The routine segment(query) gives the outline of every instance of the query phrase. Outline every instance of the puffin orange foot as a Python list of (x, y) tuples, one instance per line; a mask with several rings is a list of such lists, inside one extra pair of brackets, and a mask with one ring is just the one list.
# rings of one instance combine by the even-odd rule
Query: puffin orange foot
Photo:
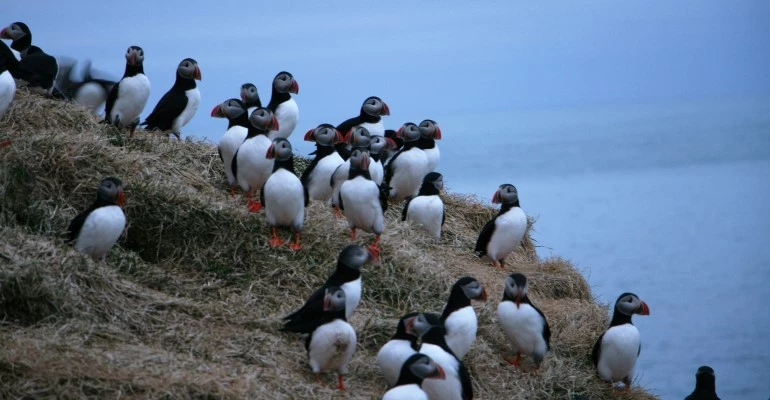
[(248, 205), (249, 212), (255, 213), (261, 211), (261, 210), (263, 207), (261, 203), (259, 202), (250, 201)]
[(344, 384), (343, 376), (344, 375), (340, 374), (338, 376), (338, 389), (344, 391), (346, 391), (346, 388)]

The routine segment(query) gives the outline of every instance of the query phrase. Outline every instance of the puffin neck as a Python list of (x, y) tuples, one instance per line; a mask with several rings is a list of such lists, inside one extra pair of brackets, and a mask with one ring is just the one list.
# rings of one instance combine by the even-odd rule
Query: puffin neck
[(519, 203), (520, 205), (518, 198), (516, 201), (512, 203), (502, 204), (501, 207), (500, 212), (497, 214), (500, 215), (515, 207), (520, 207)]
[(417, 139), (413, 141), (405, 141), (403, 147), (403, 149), (404, 151), (409, 150), (413, 148), (419, 148)]
[(610, 325), (610, 327), (622, 325), (627, 323), (633, 325), (632, 320), (632, 316), (615, 310), (613, 313), (613, 316)]
[(248, 113), (246, 112), (245, 112), (233, 119), (229, 120), (229, 122), (228, 129), (229, 129), (235, 126), (240, 126), (248, 129), (249, 127)]
[(21, 38), (13, 41), (10, 47), (15, 50), (19, 52), (24, 52), (31, 46), (32, 42), (32, 37), (31, 33), (25, 35)]
[(275, 112), (280, 104), (291, 99), (291, 94), (288, 92), (282, 93), (278, 91), (274, 86), (272, 92), (271, 99), (267, 107), (272, 111)]
[(295, 173), (293, 155), (288, 158), (283, 160), (275, 159), (273, 168), (273, 172), (277, 171), (280, 169), (284, 169), (294, 174)]
[(440, 192), (432, 182), (424, 182), (420, 189), (418, 193), (418, 196), (423, 196), (438, 195), (441, 193)]
[(715, 389), (715, 380), (714, 376), (706, 373), (696, 376), (696, 392), (704, 394), (715, 394), (716, 390)]
[(412, 373), (408, 366), (405, 363), (401, 368), (397, 382), (394, 386), (401, 386), (405, 385), (414, 384), (421, 385), (423, 380)]
[(416, 142), (421, 149), (430, 149), (435, 148), (436, 144), (435, 145), (435, 140), (431, 138), (426, 138), (421, 136)]
[(264, 130), (257, 128), (250, 124), (248, 126), (248, 130), (246, 139), (252, 138), (261, 135), (265, 135), (266, 137), (269, 131)]
[(453, 286), (452, 290), (447, 303), (440, 318), (442, 323), (447, 319), (452, 312), (471, 305), (471, 301), (465, 294), (460, 286)]
[(351, 268), (342, 262), (338, 262), (336, 270), (334, 274), (339, 280), (341, 284), (347, 282), (353, 281), (361, 277), (361, 273), (360, 269)]
[(135, 76), (139, 74), (143, 74), (144, 72), (143, 68), (143, 64), (133, 65), (126, 63), (126, 66), (124, 74), (124, 78), (127, 77), (131, 77)]
[(196, 84), (194, 79), (182, 77), (179, 73), (177, 73), (175, 82), (171, 89), (178, 89), (184, 91), (196, 88)]
[(380, 121), (381, 120), (381, 116), (373, 115), (371, 115), (365, 112), (362, 108), (360, 112), (359, 118), (362, 122), (369, 123), (376, 123)]
[[(509, 296), (507, 292), (503, 291), (503, 301), (511, 301), (515, 303), (516, 302), (516, 298)], [(531, 301), (529, 300), (528, 295), (525, 295), (521, 297), (520, 304), (527, 304), (532, 305)]]
[(323, 145), (316, 143), (316, 151), (315, 153), (317, 157), (321, 158), (334, 153), (335, 151), (335, 146)]
[(351, 167), (349, 171), (349, 179), (353, 179), (359, 176), (363, 177), (369, 180), (371, 180), (371, 176), (368, 169), (362, 170), (363, 169), (353, 168)]
[(425, 335), (422, 336), (422, 343), (426, 343), (435, 345), (440, 347), (446, 351), (451, 352), (446, 342), (445, 337), (445, 331), (442, 326), (432, 326)]

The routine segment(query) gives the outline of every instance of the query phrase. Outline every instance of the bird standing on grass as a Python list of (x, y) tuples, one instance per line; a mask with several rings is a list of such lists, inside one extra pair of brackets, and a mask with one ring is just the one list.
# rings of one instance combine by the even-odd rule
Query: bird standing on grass
[(485, 224), (476, 242), (475, 251), (479, 256), (486, 256), (491, 260), (494, 267), (498, 267), (498, 261), (501, 269), (505, 269), (505, 257), (519, 247), (527, 229), (527, 218), (520, 206), (517, 190), (512, 184), (502, 184), (493, 195), (492, 203), (502, 203), (501, 208), (497, 216)]
[(402, 221), (408, 221), (414, 224), (421, 226), (435, 238), (440, 239), (445, 218), (444, 204), (440, 196), (440, 192), (444, 189), (443, 176), (437, 172), (431, 172), (425, 175), (417, 196), (413, 197), (407, 199), (402, 210)]
[(201, 71), (196, 60), (189, 57), (180, 62), (177, 69), (175, 82), (171, 89), (161, 98), (151, 113), (141, 125), (145, 126), (147, 130), (157, 130), (173, 134), (177, 139), (181, 139), (181, 130), (192, 118), (196, 112), (201, 100), (200, 92), (195, 81), (201, 79)]
[(225, 101), (220, 105), (215, 106), (211, 112), (211, 117), (218, 118), (227, 118), (228, 122), (228, 128), (220, 140), (218, 146), (218, 152), (223, 164), (226, 177), (231, 188), (231, 193), (234, 197), (238, 183), (232, 168), (232, 162), (236, 152), (247, 136), (250, 123), (248, 114), (244, 103), (240, 100), (234, 98)]
[(468, 276), (458, 279), (452, 286), (447, 303), (440, 317), (445, 331), (445, 338), (447, 345), (458, 359), (462, 360), (470, 349), (475, 340), (478, 326), (476, 313), (471, 304), (472, 299), (483, 302), (487, 301), (487, 294), (485, 288), (477, 279)]
[(335, 129), (332, 125), (323, 123), (319, 125), (314, 129), (309, 130), (304, 137), (304, 141), (312, 141), (316, 143), (315, 157), (302, 173), (301, 180), (310, 200), (316, 200), (324, 202), (330, 201), (332, 196), (332, 188), (330, 181), (333, 173), (344, 161), (335, 149), (335, 145), (343, 140), (341, 133)]
[(142, 48), (137, 46), (130, 46), (125, 53), (126, 65), (124, 74), (121, 80), (110, 89), (105, 105), (105, 122), (120, 128), (129, 128), (129, 138), (131, 138), (140, 120), (139, 117), (149, 98), (151, 87), (150, 81), (144, 73), (143, 67), (144, 53)]
[(71, 222), (68, 228), (68, 236), (77, 251), (88, 255), (95, 259), (103, 259), (120, 237), (126, 225), (125, 215), (121, 207), (125, 200), (123, 185), (119, 179), (109, 176), (102, 181), (97, 191), (97, 198), (89, 208), (75, 217)]
[(39, 47), (32, 45), (32, 34), (28, 26), (22, 22), (14, 22), (0, 31), (0, 39), (12, 39), (11, 48), (19, 52), (21, 60), (17, 60), (15, 56), (8, 48), (5, 43), (0, 43), (0, 51), (5, 59), (6, 67), (14, 78), (18, 87), (26, 86), (31, 93), (48, 95), (52, 94), (59, 66), (56, 58), (46, 53)]
[(425, 152), (428, 159), (428, 170), (431, 171), (435, 170), (440, 160), (440, 152), (436, 142), (436, 140), (441, 140), (442, 136), (441, 130), (436, 122), (427, 118), (419, 124), (421, 135), (417, 145)]
[(343, 144), (346, 144), (349, 148), (342, 146), (338, 143), (335, 147), (343, 159), (343, 163), (338, 166), (333, 173), (330, 180), (330, 184), (332, 188), (332, 195), (331, 204), (335, 209), (335, 213), (340, 219), (342, 215), (339, 208), (339, 194), (342, 184), (348, 179), (351, 166), (350, 158), (352, 151), (357, 149), (369, 152), (371, 141), (371, 136), (368, 130), (364, 127), (356, 127), (343, 135)]
[(289, 247), (293, 250), (301, 250), (300, 237), (304, 221), (305, 208), (308, 202), (302, 183), (295, 173), (292, 149), (290, 142), (283, 138), (276, 138), (267, 151), (266, 158), (275, 160), (272, 173), (263, 186), (261, 193), (262, 203), (265, 209), (265, 215), (268, 223), (272, 228), (272, 238), (270, 242), (271, 247), (283, 246), (284, 242), (277, 236), (277, 227), (289, 227), (295, 234), (295, 241)]
[(246, 193), (248, 200), (248, 208), (250, 212), (259, 212), (262, 208), (262, 203), (254, 200), (254, 194), (259, 191), (272, 173), (274, 160), (266, 158), (267, 151), (272, 144), (267, 135), (270, 130), (278, 128), (278, 122), (272, 111), (267, 108), (261, 107), (254, 110), (249, 117), (249, 126), (246, 138), (240, 145), (233, 158), (231, 164), (232, 172), (241, 188)]
[(512, 344), (516, 354), (516, 359), (508, 361), (513, 365), (519, 367), (522, 353), (532, 356), (537, 368), (539, 367), (546, 353), (550, 347), (550, 338), (551, 334), (549, 326), (544, 314), (531, 302), (528, 296), (528, 282), (526, 277), (519, 273), (514, 273), (505, 279), (503, 298), (497, 309), (498, 318), (504, 332)]
[(407, 122), (398, 130), (397, 135), (404, 139), (404, 145), (387, 163), (385, 167), (385, 176), (383, 184), (389, 188), (389, 196), (397, 202), (400, 202), (407, 198), (415, 195), (418, 191), (425, 175), (429, 172), (428, 167), (428, 160), (424, 151), (416, 145), (421, 134), (419, 128), (416, 124)]
[(406, 324), (409, 319), (417, 315), (419, 313), (409, 313), (401, 317), (397, 325), (396, 331), (389, 341), (384, 344), (378, 352), (376, 362), (381, 372), (385, 378), (389, 386), (394, 386), (397, 382), (403, 366), (406, 360), (413, 355), (416, 354), (419, 347), (417, 343), (417, 337), (406, 332)]
[(414, 354), (404, 362), (395, 385), (383, 395), (382, 400), (428, 400), (428, 395), (423, 391), (421, 386), (424, 380), (428, 379), (439, 380), (445, 380), (445, 371), (428, 356), (423, 354)]
[(687, 400), (721, 400), (716, 393), (715, 386), (715, 374), (713, 369), (708, 366), (700, 366), (696, 373), (696, 385), (693, 392), (684, 399)]
[(346, 293), (341, 287), (330, 287), (325, 289), (322, 307), (322, 312), (319, 316), (314, 328), (306, 339), (305, 346), (307, 351), (309, 364), (319, 383), (323, 385), (321, 378), (321, 373), (327, 371), (334, 370), (338, 371), (338, 390), (345, 390), (344, 377), (348, 370), (347, 365), (351, 360), (356, 348), (357, 342), (356, 332), (346, 319)]

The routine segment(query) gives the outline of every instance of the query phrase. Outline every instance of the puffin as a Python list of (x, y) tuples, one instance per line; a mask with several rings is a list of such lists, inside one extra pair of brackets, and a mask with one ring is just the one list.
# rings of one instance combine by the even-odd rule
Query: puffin
[(364, 247), (356, 245), (349, 245), (340, 252), (335, 270), (321, 287), (313, 293), (301, 308), (289, 315), (283, 318), (284, 324), (281, 330), (299, 333), (309, 333), (313, 326), (313, 321), (317, 319), (321, 303), (324, 297), (325, 290), (330, 287), (340, 286), (346, 294), (345, 318), (350, 318), (360, 302), (362, 285), (361, 276), (361, 269), (363, 265), (371, 260), (372, 256)]
[(427, 355), (445, 371), (445, 381), (425, 380), (422, 387), (431, 400), (469, 400), (473, 398), (473, 390), (469, 372), (464, 364), (452, 351), (446, 343), (444, 326), (437, 316), (429, 313), (421, 313), (407, 320), (407, 332), (420, 338), (421, 342), (419, 353)]
[(406, 221), (422, 227), (436, 239), (440, 239), (445, 218), (444, 204), (440, 196), (440, 193), (444, 186), (443, 181), (443, 176), (437, 172), (431, 172), (425, 175), (417, 196), (408, 198), (402, 210), (402, 221)]
[(106, 76), (107, 74), (92, 67), (92, 60), (76, 61), (67, 57), (60, 57), (57, 59), (59, 66), (59, 70), (55, 86), (63, 97), (94, 111), (101, 109), (105, 104), (110, 91), (118, 82)]
[(503, 297), (497, 308), (497, 315), (504, 332), (513, 345), (516, 355), (514, 360), (508, 361), (513, 365), (519, 367), (522, 353), (530, 355), (533, 359), (538, 369), (546, 353), (550, 348), (550, 340), (551, 332), (545, 315), (528, 299), (528, 284), (527, 279), (522, 273), (513, 273), (505, 280)]
[(351, 231), (351, 239), (355, 241), (357, 229), (361, 229), (367, 232), (376, 234), (374, 242), (368, 247), (377, 263), (381, 252), (379, 245), (380, 237), (385, 227), (384, 214), (387, 208), (387, 195), (371, 178), (369, 171), (370, 158), (367, 150), (357, 150), (351, 154), (349, 175), (347, 180), (340, 187), (338, 203), (346, 218)]
[(332, 187), (330, 184), (331, 177), (334, 172), (344, 161), (337, 151), (334, 146), (343, 139), (341, 134), (332, 124), (322, 123), (315, 128), (308, 131), (304, 137), (304, 141), (311, 141), (316, 143), (315, 157), (303, 172), (300, 179), (307, 193), (310, 200), (316, 200), (324, 202), (330, 202), (332, 195)]
[(369, 148), (370, 154), (370, 163), (369, 170), (373, 181), (379, 185), (381, 185), (384, 178), (384, 169), (383, 162), (389, 151), (395, 147), (395, 142), (392, 140), (380, 135), (370, 135), (370, 144)]
[[(341, 219), (343, 216), (339, 208), (339, 192), (342, 184), (348, 179), (350, 168), (350, 156), (352, 150), (348, 151), (342, 147), (338, 143), (335, 147), (338, 153), (343, 158), (344, 162), (338, 166), (333, 173), (330, 182), (332, 189), (332, 197), (331, 204), (335, 209), (335, 213)], [(363, 127), (357, 127), (343, 136), (343, 142), (348, 144), (351, 149), (369, 150), (371, 142), (371, 136), (368, 130)]]
[(417, 343), (417, 337), (406, 332), (406, 322), (419, 313), (413, 312), (402, 316), (397, 325), (396, 331), (389, 341), (384, 344), (378, 352), (376, 359), (376, 363), (387, 382), (390, 387), (394, 386), (398, 381), (402, 366), (407, 359), (416, 353), (419, 347)]
[(280, 126), (273, 129), (269, 134), (271, 140), (278, 137), (287, 138), (292, 134), (297, 124), (299, 115), (298, 106), (290, 93), (299, 94), (299, 85), (291, 73), (285, 71), (281, 71), (274, 77), (272, 85), (272, 93), (270, 101), (267, 106), (276, 116)]
[(325, 289), (322, 306), (322, 312), (319, 316), (314, 328), (307, 337), (305, 343), (309, 364), (319, 384), (323, 385), (321, 378), (321, 373), (327, 371), (334, 370), (338, 371), (338, 390), (346, 390), (344, 383), (344, 376), (347, 372), (347, 365), (351, 360), (356, 348), (357, 342), (356, 333), (353, 327), (346, 320), (346, 293), (341, 287), (330, 287)]
[(5, 58), (4, 54), (0, 53), (0, 119), (4, 116), (15, 96), (16, 90), (16, 85), (13, 77), (6, 67)]
[(144, 53), (142, 48), (137, 46), (129, 46), (125, 54), (126, 66), (124, 74), (120, 81), (112, 87), (108, 95), (105, 106), (105, 122), (121, 128), (129, 128), (129, 138), (131, 138), (139, 122), (139, 117), (149, 98), (151, 87), (150, 81), (144, 73), (143, 67)]
[(97, 197), (90, 207), (75, 217), (68, 226), (68, 237), (70, 242), (74, 243), (75, 250), (88, 255), (95, 259), (104, 259), (106, 255), (115, 244), (121, 235), (126, 225), (126, 217), (121, 207), (125, 201), (123, 183), (116, 177), (107, 177), (101, 182), (97, 192)]
[(289, 248), (296, 251), (301, 250), (300, 237), (304, 221), (305, 207), (309, 203), (303, 186), (294, 169), (294, 162), (291, 143), (286, 139), (279, 137), (274, 139), (266, 154), (267, 159), (274, 159), (274, 169), (262, 188), (261, 197), (267, 222), (272, 228), (272, 238), (269, 243), (271, 247), (279, 247), (286, 243), (277, 236), (277, 227), (289, 227), (295, 234), (295, 242), (289, 245)]
[(274, 161), (266, 157), (267, 151), (273, 142), (266, 136), (270, 130), (275, 129), (279, 126), (278, 121), (270, 109), (261, 107), (254, 110), (249, 117), (249, 125), (246, 138), (237, 149), (231, 163), (231, 170), (242, 190), (246, 193), (248, 200), (248, 208), (250, 212), (259, 212), (262, 208), (262, 204), (253, 199), (253, 193), (259, 191), (272, 173)]
[(251, 83), (244, 83), (241, 87), (240, 96), (243, 103), (247, 110), (249, 115), (257, 108), (262, 106), (261, 100), (259, 96), (258, 91), (255, 85)]
[(13, 40), (10, 47), (20, 53), (19, 61), (3, 42), (0, 51), (6, 59), (6, 67), (16, 81), (17, 86), (26, 86), (32, 93), (49, 95), (53, 93), (59, 66), (56, 58), (46, 53), (39, 47), (32, 45), (32, 34), (28, 26), (22, 22), (14, 22), (0, 31), (0, 38)]
[(417, 192), (425, 176), (428, 172), (428, 160), (424, 151), (417, 146), (417, 142), (421, 135), (419, 127), (415, 123), (407, 122), (397, 132), (398, 136), (403, 138), (405, 142), (403, 148), (393, 155), (385, 167), (385, 177), (383, 182), (385, 186), (389, 187), (389, 194), (390, 198), (397, 202), (401, 202), (408, 197), (414, 196)]
[(250, 125), (249, 116), (244, 103), (240, 100), (233, 98), (227, 100), (221, 104), (214, 107), (211, 112), (211, 118), (228, 118), (228, 129), (219, 141), (218, 148), (218, 152), (224, 166), (224, 171), (231, 189), (231, 195), (235, 196), (236, 191), (238, 184), (236, 177), (232, 169), (232, 162), (235, 154), (239, 147), (247, 137), (248, 131)]
[(383, 395), (382, 400), (429, 400), (428, 395), (423, 391), (421, 386), (423, 381), (427, 379), (444, 380), (446, 376), (444, 370), (427, 355), (417, 353), (408, 358), (404, 363), (400, 371), (398, 379), (394, 387), (389, 390)]
[(684, 399), (686, 400), (720, 400), (716, 392), (715, 385), (715, 372), (710, 366), (700, 366), (696, 373), (696, 385), (693, 392)]
[(428, 159), (428, 167), (429, 171), (434, 171), (440, 161), (440, 152), (436, 142), (442, 138), (441, 130), (436, 122), (432, 120), (427, 119), (422, 121), (419, 125), (421, 135), (417, 143), (418, 147), (424, 151)]
[(632, 314), (647, 315), (651, 314), (648, 305), (633, 293), (622, 293), (615, 303), (613, 315), (609, 328), (600, 335), (593, 347), (592, 354), (592, 359), (600, 377), (605, 381), (611, 383), (623, 381), (626, 391), (630, 389), (634, 373), (636, 362), (641, 350), (641, 341), (639, 332), (632, 322)]
[(394, 154), (403, 147), (404, 141), (402, 138), (398, 137), (397, 130), (387, 129), (385, 131), (384, 137), (392, 140), (394, 144), (393, 148), (387, 151), (383, 156), (383, 165), (386, 165), (387, 163)]
[(516, 187), (510, 184), (501, 184), (493, 196), (492, 202), (502, 204), (497, 216), (486, 223), (479, 235), (475, 247), (475, 252), (480, 256), (487, 256), (492, 262), (493, 267), (498, 267), (498, 262), (501, 269), (505, 269), (505, 258), (512, 252), (519, 247), (527, 231), (527, 216), (521, 208)]
[(178, 139), (181, 139), (181, 130), (193, 117), (200, 103), (200, 92), (195, 81), (201, 79), (201, 71), (196, 60), (189, 58), (184, 58), (177, 67), (175, 83), (171, 88), (159, 101), (151, 113), (142, 124), (148, 130), (168, 131)]
[(472, 300), (484, 302), (487, 300), (487, 292), (481, 283), (473, 277), (466, 276), (457, 280), (453, 285), (446, 305), (440, 317), (446, 333), (445, 338), (447, 345), (458, 359), (462, 360), (469, 350), (475, 340), (477, 331), (477, 316), (471, 304)]
[(384, 125), (382, 121), (382, 116), (386, 116), (390, 115), (390, 111), (388, 105), (377, 96), (369, 96), (362, 104), (359, 115), (349, 119), (339, 124), (336, 128), (345, 135), (356, 127), (364, 127), (373, 135), (385, 136), (385, 132)]

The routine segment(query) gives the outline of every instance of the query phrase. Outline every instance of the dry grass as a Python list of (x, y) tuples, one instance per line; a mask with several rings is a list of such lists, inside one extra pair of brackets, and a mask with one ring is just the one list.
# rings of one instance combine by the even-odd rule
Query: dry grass
[[(561, 399), (584, 393), (592, 399), (610, 398), (645, 399), (653, 397), (638, 388), (627, 394), (608, 389), (595, 375), (589, 357), (591, 346), (608, 321), (606, 306), (596, 305), (586, 282), (567, 260), (539, 260), (531, 241), (508, 259), (509, 270), (521, 271), (531, 279), (532, 297), (548, 316), (553, 332), (552, 349), (539, 373), (528, 373), (510, 367), (501, 359), (508, 346), (494, 318), (505, 275), (471, 254), (478, 230), (495, 212), (473, 197), (446, 195), (447, 219), (444, 238), (438, 243), (399, 221), (400, 205), (389, 211), (381, 265), (365, 267), (362, 305), (352, 319), (360, 342), (347, 379), (348, 393), (317, 386), (307, 365), (301, 339), (278, 331), (280, 317), (294, 309), (328, 276), (340, 249), (349, 242), (347, 228), (326, 208), (314, 203), (308, 210), (303, 252), (269, 248), (263, 215), (247, 214), (244, 199), (231, 199), (216, 151), (210, 143), (188, 140), (181, 142), (139, 132), (130, 144), (112, 127), (98, 124), (97, 118), (75, 105), (53, 102), (21, 92), (0, 125), (0, 141), (11, 138), (13, 145), (0, 151), (0, 382), (0, 398), (161, 398), (378, 398), (387, 389), (374, 364), (376, 352), (392, 333), (398, 316), (412, 310), (441, 311), (450, 284), (463, 274), (475, 276), (487, 286), (491, 301), (477, 307), (480, 324), (478, 340), (466, 360), (472, 374), (477, 399)], [(90, 203), (101, 177), (114, 174), (128, 184), (127, 232), (105, 262), (95, 262), (72, 251), (61, 239), (70, 219)], [(360, 240), (372, 240), (366, 233)]]

